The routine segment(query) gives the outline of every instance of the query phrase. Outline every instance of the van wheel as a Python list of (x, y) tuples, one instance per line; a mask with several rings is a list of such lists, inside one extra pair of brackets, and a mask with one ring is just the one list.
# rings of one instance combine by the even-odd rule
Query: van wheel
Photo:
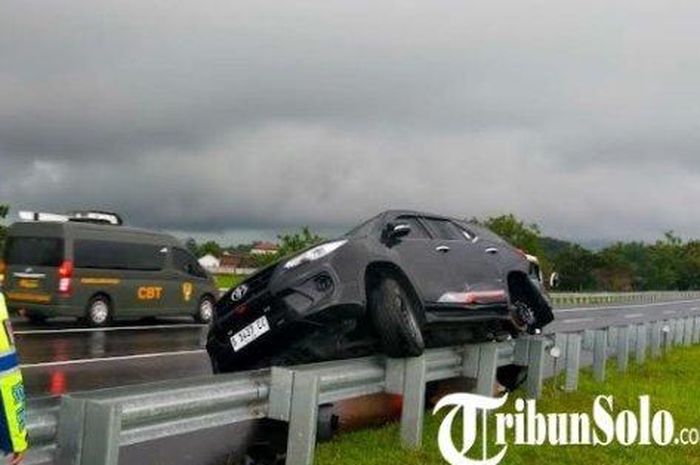
[(89, 325), (93, 327), (99, 327), (106, 326), (110, 321), (112, 317), (112, 311), (111, 304), (108, 298), (99, 295), (91, 298), (87, 305), (86, 320)]
[(198, 306), (196, 314), (194, 316), (195, 320), (199, 323), (206, 324), (210, 323), (213, 317), (214, 311), (214, 300), (209, 296), (205, 296), (201, 298)]
[(425, 346), (417, 316), (416, 304), (399, 282), (392, 277), (384, 277), (371, 292), (370, 299), (370, 311), (379, 340), (384, 353), (391, 357), (407, 357), (418, 356), (422, 354)]

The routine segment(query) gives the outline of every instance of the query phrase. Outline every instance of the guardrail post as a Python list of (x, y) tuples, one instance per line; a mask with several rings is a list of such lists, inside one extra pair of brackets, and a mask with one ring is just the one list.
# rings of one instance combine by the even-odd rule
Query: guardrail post
[(401, 421), (401, 437), (403, 445), (412, 448), (420, 448), (422, 441), (422, 436), (425, 405), (426, 367), (425, 355), (419, 357), (409, 358), (405, 360), (402, 412)]
[(642, 364), (646, 361), (647, 338), (647, 326), (645, 323), (638, 325), (636, 329), (637, 333), (635, 351), (635, 359), (638, 364)]
[(271, 372), (270, 391), (268, 399), (268, 418), (276, 420), (288, 422), (290, 417), (291, 403), (293, 388), (294, 372), (288, 368), (280, 367), (272, 367)]
[(623, 373), (627, 371), (629, 356), (629, 338), (628, 333), (630, 328), (626, 326), (622, 326), (617, 328), (617, 345), (616, 354), (618, 369), (619, 373)]
[(593, 330), (584, 330), (583, 332), (582, 349), (585, 350), (593, 350), (594, 344), (594, 334)]
[(478, 378), (478, 374), (480, 355), (480, 349), (478, 345), (468, 344), (463, 347), (462, 370), (462, 376), (470, 378)]
[(117, 465), (119, 460), (119, 438), (121, 431), (121, 415), (122, 409), (120, 404), (93, 402), (88, 401), (86, 405), (82, 460), (81, 465), (88, 465), (96, 464), (105, 465)]
[(607, 329), (597, 329), (595, 332), (593, 356), (593, 371), (595, 380), (601, 382), (605, 380), (605, 372), (607, 357)]
[(498, 350), (499, 346), (496, 342), (480, 344), (479, 364), (477, 374), (477, 380), (476, 393), (483, 396), (489, 397), (493, 397), (498, 361)]
[(61, 398), (56, 439), (57, 447), (55, 458), (57, 465), (80, 465), (83, 443), (85, 420), (86, 400), (77, 398), (66, 395)]
[(693, 321), (690, 317), (686, 317), (685, 320), (684, 324), (685, 328), (684, 339), (684, 346), (688, 346), (692, 345), (693, 331)]
[(311, 372), (295, 371), (294, 375), (291, 400), (286, 465), (312, 465), (315, 450), (319, 395), (319, 376)]
[(662, 327), (662, 322), (658, 321), (652, 322), (651, 333), (651, 358), (658, 358), (661, 354), (661, 349)]
[(675, 323), (673, 319), (664, 321), (664, 327), (666, 330), (664, 343), (664, 347), (666, 350), (670, 349), (673, 345), (675, 337), (674, 332), (675, 327)]
[(581, 347), (582, 337), (580, 333), (569, 333), (567, 338), (566, 359), (566, 370), (565, 391), (572, 392), (577, 389), (580, 364)]
[(121, 404), (105, 403), (67, 396), (61, 399), (57, 436), (56, 465), (117, 465), (119, 456), (119, 438), (121, 430)]
[(674, 338), (674, 324), (673, 320), (668, 320), (663, 322), (662, 333), (663, 331), (663, 342), (664, 350), (667, 351), (672, 347)]
[(526, 383), (528, 396), (531, 399), (536, 399), (541, 396), (545, 364), (545, 357), (547, 342), (543, 337), (537, 338), (530, 338), (529, 342), (528, 365), (527, 379)]
[(618, 327), (614, 326), (612, 326), (608, 328), (608, 343), (609, 347), (611, 350), (616, 347), (617, 340), (618, 334)]
[(683, 341), (684, 329), (684, 320), (680, 318), (679, 318), (675, 320), (674, 329), (675, 339), (673, 344), (677, 346), (682, 345)]
[(700, 343), (700, 317), (696, 316), (695, 318), (693, 342), (697, 344), (698, 343)]
[(560, 348), (560, 357), (554, 358), (553, 363), (553, 375), (556, 376), (559, 374), (560, 367), (560, 363), (564, 363), (564, 368), (567, 355), (568, 341), (568, 334), (564, 333), (555, 333), (555, 346)]

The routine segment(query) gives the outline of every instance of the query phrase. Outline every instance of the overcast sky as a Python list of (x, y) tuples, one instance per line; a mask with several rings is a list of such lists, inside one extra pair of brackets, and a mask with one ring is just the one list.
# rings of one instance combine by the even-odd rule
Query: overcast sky
[(466, 217), (512, 212), (538, 224), (549, 235), (585, 240), (619, 238), (654, 239), (670, 228), (685, 236), (700, 236), (700, 217), (695, 208), (700, 197), (700, 2), (694, 1), (406, 1), (145, 1), (49, 1), (0, 1), (0, 201), (17, 208), (55, 211), (91, 207), (121, 211), (134, 224), (196, 234), (200, 237), (247, 236), (308, 224), (323, 230), (344, 229), (386, 208), (413, 208)]

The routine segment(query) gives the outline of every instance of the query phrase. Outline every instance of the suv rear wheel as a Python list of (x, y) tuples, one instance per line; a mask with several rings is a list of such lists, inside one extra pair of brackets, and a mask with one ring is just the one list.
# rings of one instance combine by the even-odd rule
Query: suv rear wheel
[(406, 291), (400, 282), (391, 276), (384, 276), (370, 293), (370, 311), (379, 340), (384, 353), (391, 357), (403, 357), (418, 356), (422, 354), (425, 346), (417, 316), (416, 304)]
[(111, 321), (112, 313), (111, 303), (106, 296), (99, 295), (91, 298), (87, 306), (86, 315), (86, 319), (89, 325), (93, 327), (102, 327), (107, 325)]

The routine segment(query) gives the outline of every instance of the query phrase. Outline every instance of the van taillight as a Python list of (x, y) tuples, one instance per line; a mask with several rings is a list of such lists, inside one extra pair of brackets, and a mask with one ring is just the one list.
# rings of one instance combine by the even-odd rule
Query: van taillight
[(4, 261), (2, 260), (0, 260), (0, 285), (2, 285), (4, 281), (6, 270), (7, 267)]
[(73, 265), (72, 261), (67, 260), (62, 262), (62, 263), (58, 269), (59, 280), (59, 284), (58, 289), (60, 293), (65, 295), (70, 294), (71, 290), (72, 279), (73, 271)]

